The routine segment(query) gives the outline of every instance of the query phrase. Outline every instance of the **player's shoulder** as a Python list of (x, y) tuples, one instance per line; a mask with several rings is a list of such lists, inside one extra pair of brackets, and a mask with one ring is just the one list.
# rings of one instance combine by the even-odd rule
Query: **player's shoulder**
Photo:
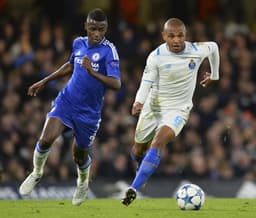
[(195, 50), (199, 50), (207, 48), (210, 46), (217, 46), (217, 43), (213, 41), (207, 41), (203, 42), (191, 42), (189, 43), (192, 49), (193, 48)]
[(102, 42), (101, 43), (102, 47), (103, 45), (103, 49), (105, 49), (109, 52), (111, 52), (114, 58), (115, 59), (119, 59), (119, 57), (115, 46), (114, 43), (105, 38), (104, 38)]
[(149, 54), (149, 57), (153, 58), (166, 54), (166, 46), (164, 42), (163, 44), (161, 44), (156, 48)]
[(101, 44), (103, 45), (101, 46), (107, 47), (105, 48), (110, 49), (115, 48), (115, 47), (114, 43), (105, 38), (104, 38)]
[(76, 37), (73, 41), (73, 47), (78, 48), (82, 46), (83, 46), (83, 45), (88, 39), (88, 37), (85, 37), (80, 36)]

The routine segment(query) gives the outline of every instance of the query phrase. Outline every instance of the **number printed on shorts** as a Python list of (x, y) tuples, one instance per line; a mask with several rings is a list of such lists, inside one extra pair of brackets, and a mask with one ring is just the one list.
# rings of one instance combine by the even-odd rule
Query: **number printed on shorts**
[(181, 125), (183, 118), (180, 116), (176, 116), (175, 120), (174, 118), (174, 123), (173, 123), (176, 128)]

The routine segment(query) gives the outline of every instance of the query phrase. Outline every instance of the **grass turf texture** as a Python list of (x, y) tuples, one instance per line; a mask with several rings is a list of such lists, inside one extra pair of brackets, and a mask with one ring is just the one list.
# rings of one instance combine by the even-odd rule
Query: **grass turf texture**
[(218, 199), (216, 198), (206, 199), (205, 205), (198, 211), (183, 211), (178, 208), (174, 199), (138, 199), (135, 201), (128, 207), (122, 205), (119, 200), (109, 199), (98, 199), (88, 200), (78, 207), (71, 205), (71, 200), (0, 200), (0, 218), (30, 218), (34, 217), (39, 218), (79, 218), (83, 217), (90, 218), (114, 218), (118, 217), (127, 218), (160, 218), (164, 217), (187, 218), (199, 217), (208, 218), (226, 218), (233, 217), (251, 218), (256, 217), (256, 203), (255, 199)]

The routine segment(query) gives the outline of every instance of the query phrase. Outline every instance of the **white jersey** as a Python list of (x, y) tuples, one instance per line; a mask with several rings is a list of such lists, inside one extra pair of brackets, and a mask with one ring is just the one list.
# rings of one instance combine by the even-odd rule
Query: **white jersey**
[[(185, 41), (185, 49), (179, 53), (174, 53), (170, 51), (166, 43), (162, 44), (149, 55), (143, 75), (140, 88), (137, 93), (135, 102), (145, 103), (150, 106), (153, 110), (178, 109), (184, 110), (183, 109), (189, 110), (193, 107), (192, 98), (196, 85), (198, 69), (204, 58), (208, 57), (211, 69), (211, 80), (219, 80), (219, 53), (217, 44), (214, 42), (205, 42), (193, 43)], [(151, 87), (151, 90), (145, 89), (145, 87)], [(142, 83), (147, 85), (143, 87)]]

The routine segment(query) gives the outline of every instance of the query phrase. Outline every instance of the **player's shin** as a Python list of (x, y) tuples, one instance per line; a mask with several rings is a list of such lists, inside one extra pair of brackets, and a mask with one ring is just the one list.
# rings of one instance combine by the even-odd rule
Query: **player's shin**
[(37, 144), (34, 151), (33, 158), (33, 166), (34, 166), (33, 170), (33, 174), (34, 174), (39, 177), (41, 177), (43, 173), (43, 171), (45, 164), (50, 152), (50, 149), (46, 149), (46, 150), (41, 149), (40, 145), (38, 142)]
[(144, 157), (144, 154), (143, 156), (139, 156), (134, 154), (133, 151), (131, 151), (130, 156), (132, 160), (137, 162), (137, 170), (138, 170)]
[(143, 160), (135, 178), (131, 186), (133, 188), (136, 190), (139, 190), (147, 181), (157, 168), (160, 162), (160, 154), (159, 149), (154, 148), (150, 148)]

